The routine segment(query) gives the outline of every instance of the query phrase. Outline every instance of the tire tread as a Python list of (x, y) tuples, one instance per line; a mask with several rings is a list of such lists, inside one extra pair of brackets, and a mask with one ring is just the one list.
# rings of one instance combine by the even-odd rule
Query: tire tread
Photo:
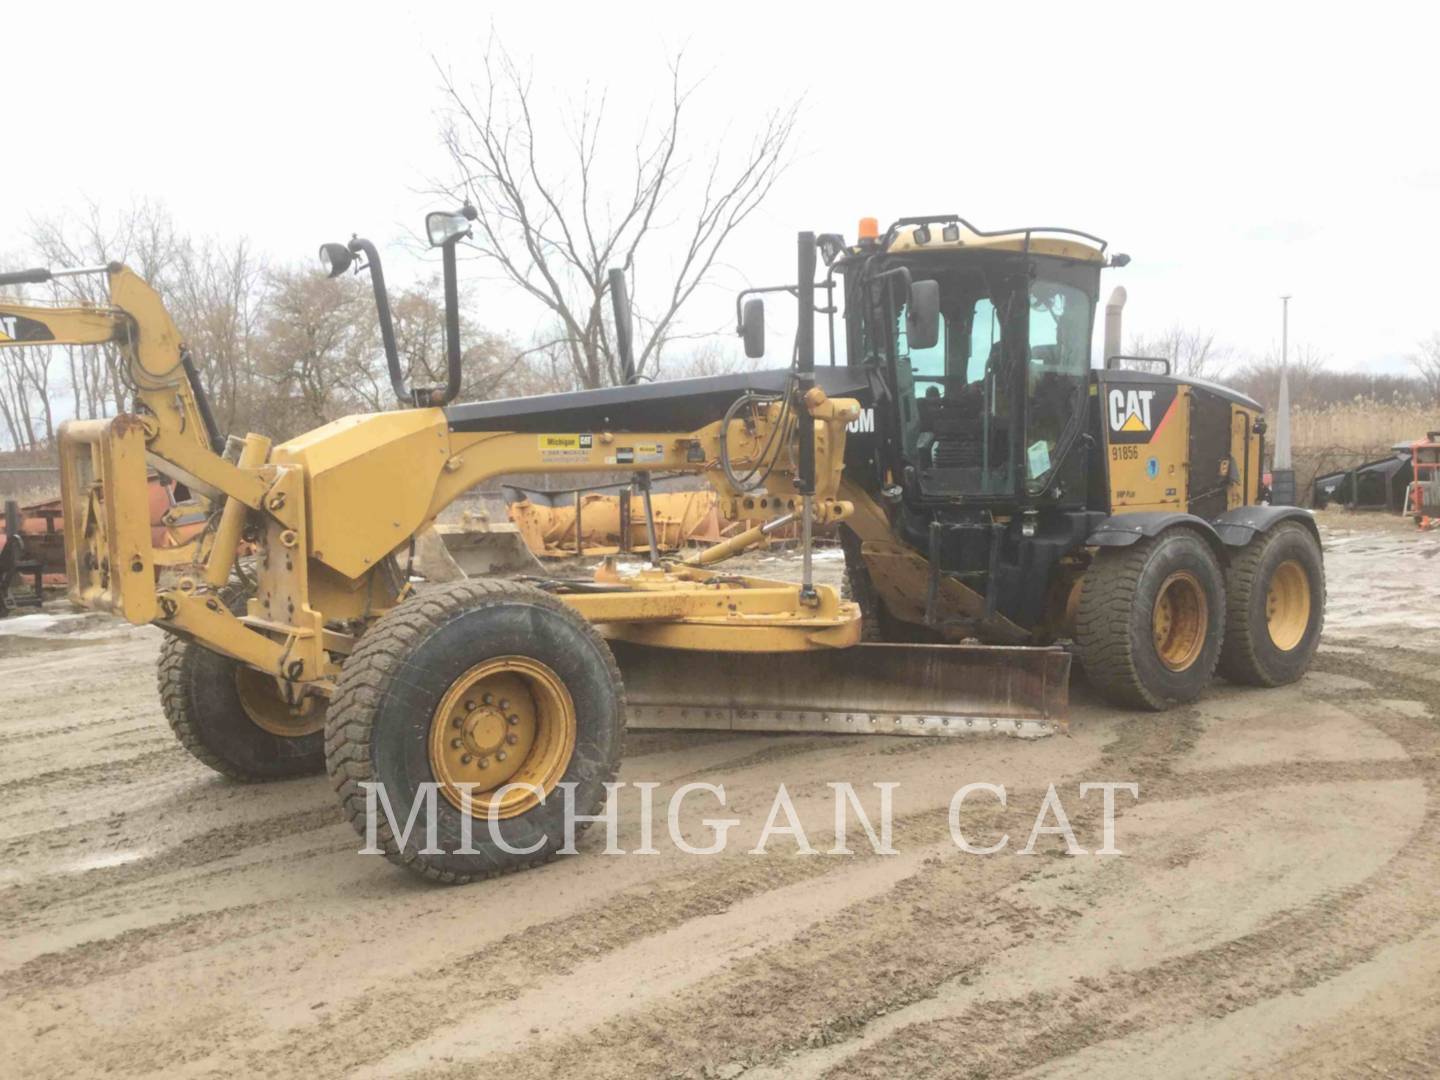
[[(380, 618), (364, 636), (343, 667), (337, 690), (329, 706), (325, 731), (325, 765), (345, 817), (361, 836), (366, 835), (366, 793), (360, 784), (376, 779), (371, 755), (371, 741), (375, 712), (416, 646), (429, 635), (474, 608), (524, 599), (526, 603), (548, 608), (579, 624), (599, 643), (611, 678), (623, 701), (623, 685), (619, 668), (600, 634), (570, 606), (531, 585), (503, 580), (466, 579), (427, 591), (404, 602)], [(388, 860), (429, 880), (446, 884), (465, 884), (539, 866), (557, 857), (553, 848), (526, 859), (482, 872), (461, 873), (435, 866), (418, 854), (402, 852), (387, 821), (377, 824), (376, 839)], [(623, 757), (625, 727), (622, 721), (617, 736), (616, 763)], [(617, 765), (601, 778), (601, 786), (615, 779)], [(577, 822), (577, 836), (592, 823)]]
[[(1313, 537), (1305, 526), (1292, 520), (1281, 522), (1257, 539), (1253, 540), (1231, 558), (1226, 574), (1226, 631), (1218, 667), (1219, 674), (1236, 684), (1267, 687), (1280, 684), (1266, 672), (1258, 651), (1258, 641), (1248, 615), (1251, 595), (1256, 587), (1261, 563), (1268, 549), (1281, 537), (1296, 530), (1305, 534), (1307, 542), (1313, 542)], [(1317, 638), (1323, 631), (1325, 595), (1322, 573), (1322, 586), (1319, 598), (1319, 622), (1316, 633)], [(1312, 596), (1312, 605), (1318, 599)]]

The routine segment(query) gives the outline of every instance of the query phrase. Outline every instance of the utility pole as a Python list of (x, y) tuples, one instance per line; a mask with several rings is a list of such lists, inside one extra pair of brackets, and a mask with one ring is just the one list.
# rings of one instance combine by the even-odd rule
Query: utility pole
[(1291, 295), (1281, 295), (1282, 304), (1282, 373), (1286, 370), (1288, 363), (1288, 305)]
[(1271, 501), (1273, 505), (1294, 505), (1296, 495), (1291, 457), (1290, 434), (1290, 397), (1288, 383), (1288, 306), (1291, 295), (1282, 295), (1282, 359), (1274, 432), (1274, 451), (1272, 464)]

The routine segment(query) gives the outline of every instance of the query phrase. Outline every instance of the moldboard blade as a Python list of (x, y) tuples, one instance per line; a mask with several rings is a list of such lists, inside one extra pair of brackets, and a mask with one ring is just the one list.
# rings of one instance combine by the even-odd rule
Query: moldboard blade
[(611, 641), (625, 684), (629, 727), (930, 736), (989, 734), (1040, 737), (1066, 730), (1070, 655), (1060, 648), (942, 645), (864, 644), (849, 648), (798, 653), (747, 654), (668, 650)]

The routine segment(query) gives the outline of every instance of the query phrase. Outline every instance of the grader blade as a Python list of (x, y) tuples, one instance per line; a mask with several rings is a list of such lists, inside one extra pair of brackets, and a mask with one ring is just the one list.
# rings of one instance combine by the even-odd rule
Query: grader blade
[(1060, 648), (941, 645), (863, 644), (849, 648), (795, 653), (748, 653), (674, 652), (614, 641), (612, 647), (623, 673), (629, 727), (930, 736), (997, 734), (1036, 738), (1067, 730), (1070, 655)]

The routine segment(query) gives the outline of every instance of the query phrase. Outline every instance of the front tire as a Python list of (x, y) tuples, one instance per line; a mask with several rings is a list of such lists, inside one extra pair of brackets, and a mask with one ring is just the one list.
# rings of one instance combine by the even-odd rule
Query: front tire
[(1084, 575), (1076, 618), (1075, 644), (1088, 680), (1104, 697), (1117, 704), (1159, 711), (1197, 699), (1209, 685), (1219, 658), (1225, 626), (1225, 592), (1220, 565), (1207, 542), (1189, 529), (1172, 529), (1124, 548), (1102, 548)]
[[(432, 881), (460, 884), (547, 862), (565, 843), (565, 800), (560, 785), (573, 784), (575, 814), (596, 815), (619, 768), (625, 728), (624, 695), (619, 671), (605, 641), (571, 606), (533, 587), (517, 583), (471, 579), (423, 593), (387, 613), (365, 635), (343, 667), (326, 725), (326, 765), (347, 817), (360, 835), (369, 837), (373, 813), (375, 842), (390, 860)], [(402, 829), (419, 797), (422, 808), (407, 836), (398, 837), (378, 804), (382, 791)], [(425, 819), (433, 806), (437, 852), (428, 845)]]
[(315, 774), (324, 770), (324, 702), (311, 698), (304, 713), (288, 707), (281, 698), (274, 678), (195, 643), (168, 634), (159, 654), (158, 681), (163, 711), (178, 741), (196, 759), (222, 775), (243, 782), (269, 781)]
[(1230, 681), (1247, 685), (1273, 687), (1297, 681), (1310, 666), (1323, 630), (1326, 591), (1322, 551), (1313, 533), (1298, 521), (1285, 521), (1255, 538), (1232, 559), (1227, 575), (1227, 628), (1218, 670)]

